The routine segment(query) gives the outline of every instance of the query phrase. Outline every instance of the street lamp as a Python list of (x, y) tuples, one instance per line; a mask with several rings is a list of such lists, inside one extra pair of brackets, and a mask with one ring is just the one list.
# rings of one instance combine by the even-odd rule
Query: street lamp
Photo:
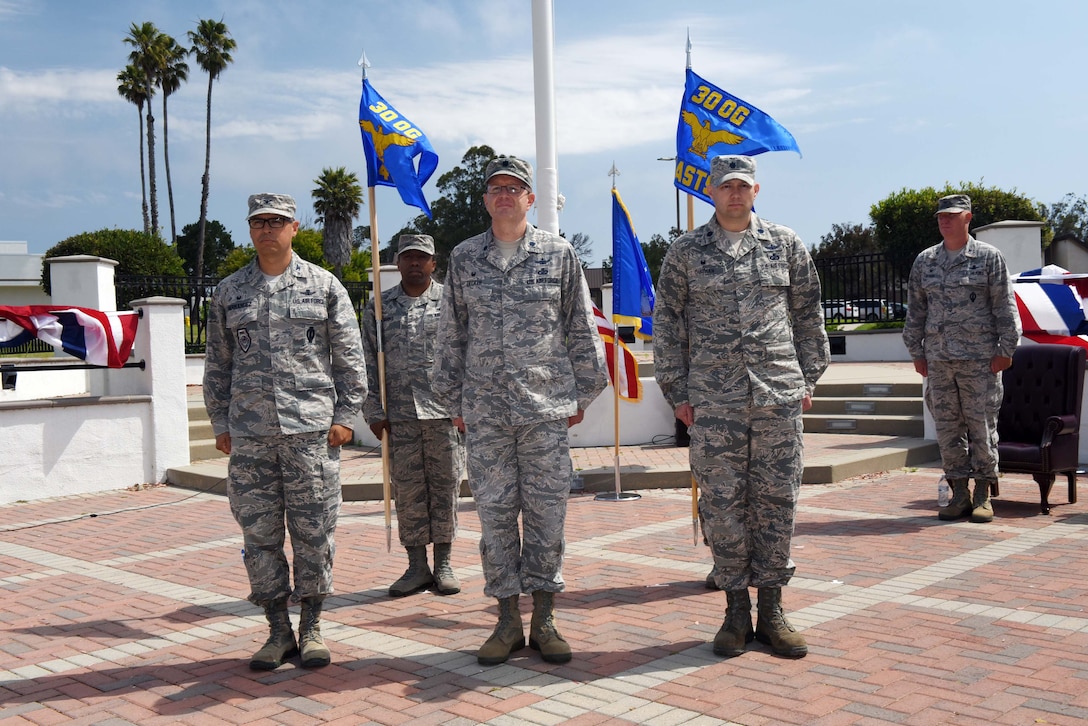
[[(679, 234), (681, 230), (680, 196), (680, 189), (674, 185), (676, 194), (676, 209), (677, 221), (676, 228)], [(672, 156), (674, 157), (658, 157), (657, 160), (662, 161), (676, 161), (678, 157)]]

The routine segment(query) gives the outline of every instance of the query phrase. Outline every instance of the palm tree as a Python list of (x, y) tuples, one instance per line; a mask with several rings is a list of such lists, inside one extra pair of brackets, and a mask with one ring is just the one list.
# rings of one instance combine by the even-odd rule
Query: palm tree
[(211, 94), (214, 81), (233, 60), (230, 53), (236, 46), (236, 42), (231, 38), (227, 26), (221, 21), (202, 19), (197, 23), (197, 31), (188, 31), (188, 37), (192, 45), (191, 52), (196, 56), (198, 64), (209, 76), (206, 109), (206, 148), (204, 173), (202, 179), (202, 189), (195, 276), (200, 277), (203, 271), (203, 258), (210, 175)]
[(147, 99), (146, 88), (142, 71), (138, 66), (131, 64), (117, 74), (118, 86), (118, 93), (127, 101), (136, 105), (138, 111), (139, 131), (138, 142), (140, 149), (140, 167), (142, 198), (142, 209), (144, 232), (150, 234), (151, 230), (149, 214), (145, 168), (144, 148), (143, 107)]
[(125, 43), (134, 47), (129, 56), (129, 62), (139, 67), (144, 75), (146, 107), (148, 158), (148, 175), (150, 194), (150, 217), (152, 233), (158, 234), (158, 216), (154, 146), (154, 120), (151, 99), (159, 80), (159, 70), (162, 66), (165, 48), (164, 36), (151, 21), (139, 25), (132, 23), (128, 36), (123, 39)]
[(185, 60), (188, 55), (188, 49), (178, 44), (176, 40), (169, 36), (165, 36), (165, 44), (164, 63), (160, 70), (159, 84), (163, 94), (163, 139), (164, 161), (168, 190), (171, 233), (171, 243), (176, 244), (177, 238), (174, 202), (170, 169), (168, 147), (168, 124), (167, 101), (168, 97), (180, 88), (181, 84), (187, 80), (189, 68)]
[(356, 174), (348, 172), (344, 166), (335, 169), (325, 168), (320, 176), (313, 181), (318, 185), (312, 192), (314, 207), (319, 223), (323, 224), (323, 247), (325, 260), (334, 266), (334, 273), (338, 279), (342, 278), (343, 266), (350, 263), (352, 248), (353, 230), (352, 221), (358, 218), (363, 201), (362, 190)]

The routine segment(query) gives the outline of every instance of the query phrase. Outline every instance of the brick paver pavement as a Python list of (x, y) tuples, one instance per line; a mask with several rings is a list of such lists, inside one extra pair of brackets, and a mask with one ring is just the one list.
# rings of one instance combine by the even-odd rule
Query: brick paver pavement
[(935, 513), (936, 468), (924, 467), (804, 487), (794, 552), (798, 574), (783, 596), (788, 611), (809, 642), (811, 655), (798, 661), (776, 658), (758, 642), (735, 660), (717, 659), (708, 644), (721, 621), (725, 596), (703, 589), (709, 552), (692, 544), (689, 498), (684, 490), (647, 490), (634, 502), (604, 502), (587, 495), (572, 497), (567, 530), (566, 593), (558, 597), (558, 623), (576, 653), (569, 665), (546, 665), (528, 648), (498, 667), (479, 667), (473, 654), (494, 627), (495, 603), (483, 596), (477, 544), (480, 528), (470, 499), (463, 500), (453, 560), (465, 591), (451, 598), (425, 593), (394, 601), (384, 591), (406, 564), (402, 552), (387, 553), (381, 502), (345, 503), (337, 535), (336, 596), (329, 598), (324, 632), (333, 652), (333, 664), (310, 672), (290, 663), (271, 673), (250, 672), (246, 661), (267, 633), (259, 610), (240, 598), (247, 592), (238, 531), (223, 497), (163, 487), (0, 506), (0, 724), (216, 724), (605, 724), (1081, 724), (1088, 720), (1088, 546), (1088, 511), (1083, 503), (1068, 505), (1059, 486), (1052, 516), (1038, 515), (1038, 491), (1028, 477), (1004, 476), (994, 524), (941, 523)]

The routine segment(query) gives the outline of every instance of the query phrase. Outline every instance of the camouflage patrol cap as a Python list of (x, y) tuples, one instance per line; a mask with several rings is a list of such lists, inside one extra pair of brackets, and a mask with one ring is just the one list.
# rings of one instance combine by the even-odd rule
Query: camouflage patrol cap
[(435, 254), (435, 247), (433, 238), (428, 235), (406, 235), (399, 236), (397, 254), (398, 256), (403, 253), (409, 250), (418, 250), (432, 256)]
[(944, 213), (954, 213), (971, 212), (972, 208), (971, 200), (969, 196), (965, 194), (955, 194), (942, 197), (938, 201), (938, 209), (934, 216)]
[(752, 158), (747, 156), (731, 155), (716, 156), (711, 163), (710, 185), (717, 187), (732, 179), (741, 179), (754, 187), (755, 184), (756, 161)]
[(296, 210), (295, 200), (290, 195), (270, 193), (260, 193), (249, 196), (248, 205), (249, 212), (246, 218), (247, 220), (259, 214), (274, 214), (293, 220)]
[(522, 181), (531, 189), (533, 188), (533, 171), (531, 165), (526, 161), (513, 156), (499, 156), (489, 162), (485, 170), (485, 183), (489, 181), (493, 176), (502, 174), (514, 177)]

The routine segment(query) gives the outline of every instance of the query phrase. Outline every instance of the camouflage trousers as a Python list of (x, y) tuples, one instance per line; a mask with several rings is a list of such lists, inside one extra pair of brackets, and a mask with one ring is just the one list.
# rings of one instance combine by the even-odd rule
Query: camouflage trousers
[(423, 546), (432, 543), (453, 543), (457, 525), (457, 500), (465, 466), (465, 453), (462, 435), (448, 419), (391, 422), (389, 431), (392, 485), (395, 497), (399, 540), (404, 547)]
[[(485, 583), (484, 592), (488, 597), (502, 598), (538, 590), (561, 592), (564, 588), (562, 569), (565, 518), (572, 474), (568, 443), (567, 420), (563, 418), (529, 425), (508, 427), (477, 423), (467, 429), (467, 463), (469, 484), (476, 504), (481, 526), (480, 552)], [(519, 533), (519, 514), (525, 535)]]
[[(328, 447), (326, 432), (263, 437), (233, 437), (229, 469), (228, 497), (232, 513), (242, 530), (244, 543), (243, 558), (251, 588), (249, 600), (259, 605), (288, 596), (296, 602), (305, 597), (332, 594), (332, 569), (335, 550), (334, 533), (341, 504), (339, 448)], [(294, 589), (285, 552), (285, 531), (290, 534), (293, 555)]]
[(727, 410), (722, 406), (710, 411), (696, 407), (689, 454), (692, 473), (700, 488), (698, 507), (704, 536), (711, 548), (714, 560), (714, 575), (719, 588), (726, 591), (755, 587), (781, 587), (787, 584), (795, 570), (790, 554), (798, 498), (803, 471), (803, 444), (801, 406), (799, 402), (769, 407), (734, 406)]
[(1003, 394), (1002, 376), (990, 371), (990, 360), (929, 361), (925, 400), (934, 421), (943, 468), (948, 479), (974, 478), (993, 481), (998, 476), (997, 433), (997, 420)]

